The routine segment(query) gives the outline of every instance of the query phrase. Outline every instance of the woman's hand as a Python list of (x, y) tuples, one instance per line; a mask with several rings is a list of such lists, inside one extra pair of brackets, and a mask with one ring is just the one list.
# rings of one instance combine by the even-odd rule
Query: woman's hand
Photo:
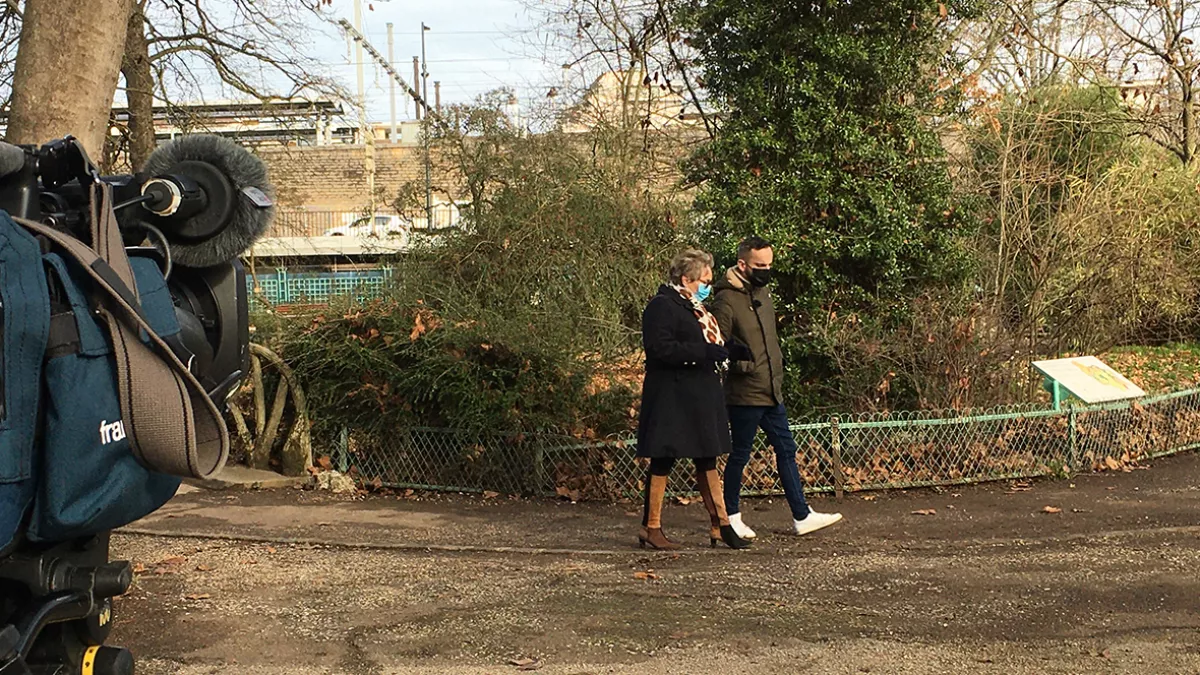
[(740, 361), (753, 361), (754, 359), (752, 351), (746, 345), (735, 342), (727, 343), (730, 360), (737, 362)]
[(708, 343), (706, 346), (706, 356), (707, 360), (717, 363), (722, 363), (729, 359), (730, 353), (724, 346), (712, 343)]

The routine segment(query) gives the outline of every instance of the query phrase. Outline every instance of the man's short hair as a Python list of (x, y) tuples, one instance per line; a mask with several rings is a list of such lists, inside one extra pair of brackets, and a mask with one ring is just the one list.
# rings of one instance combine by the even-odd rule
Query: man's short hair
[(738, 260), (747, 260), (748, 255), (753, 251), (761, 250), (772, 247), (770, 243), (762, 237), (756, 236), (751, 236), (744, 239), (738, 244), (737, 255)]

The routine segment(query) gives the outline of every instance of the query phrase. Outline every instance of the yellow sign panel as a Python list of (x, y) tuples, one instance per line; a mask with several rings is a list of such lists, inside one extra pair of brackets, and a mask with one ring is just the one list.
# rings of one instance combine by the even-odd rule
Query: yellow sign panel
[(1031, 365), (1045, 376), (1055, 381), (1073, 395), (1086, 403), (1097, 403), (1123, 400), (1145, 396), (1146, 392), (1129, 380), (1093, 356), (1086, 356), (1035, 362)]

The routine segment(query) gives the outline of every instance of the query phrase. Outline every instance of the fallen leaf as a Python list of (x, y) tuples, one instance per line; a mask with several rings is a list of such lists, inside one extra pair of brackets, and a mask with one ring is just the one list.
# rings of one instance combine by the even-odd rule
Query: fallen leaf
[(518, 666), (530, 665), (537, 662), (537, 659), (529, 658), (522, 658), (520, 659), (512, 659), (509, 661), (509, 665)]
[(420, 313), (417, 313), (414, 318), (414, 326), (410, 334), (410, 342), (415, 342), (426, 330), (425, 326)]
[(501, 495), (500, 493), (493, 491), (483, 491), (483, 499), (493, 499)]
[(254, 565), (258, 564), (258, 560), (249, 559), (251, 560), (247, 560), (243, 561), (243, 564), (250, 565)]
[(210, 599), (212, 595), (205, 593), (199, 594), (190, 594), (185, 596), (185, 599), (190, 600), (203, 600)]
[(332, 462), (330, 457), (326, 456), (322, 456), (317, 460), (317, 464), (323, 469), (327, 471), (332, 470), (333, 466)]
[(657, 580), (661, 578), (661, 577), (653, 572), (653, 569), (648, 571), (638, 571), (633, 574), (634, 578), (640, 580)]
[(877, 495), (867, 495), (862, 497), (863, 502), (864, 501), (873, 501), (877, 499)]
[(147, 568), (141, 563), (136, 563), (131, 570), (135, 574), (141, 574), (146, 572)]
[(195, 569), (200, 572), (206, 572), (211, 571), (212, 568), (208, 565), (200, 564)]
[(266, 551), (270, 554), (274, 554), (277, 553), (277, 549), (273, 547), (267, 547)]
[(683, 631), (678, 631), (672, 634), (668, 637), (675, 640), (686, 638), (690, 633)]
[(685, 506), (690, 504), (693, 501), (689, 498), (685, 497), (678, 497), (677, 500), (678, 503)]
[(1051, 514), (1057, 514), (1062, 512), (1061, 508), (1046, 505), (1042, 510), (1044, 513)]
[(922, 509), (911, 512), (914, 515), (929, 516), (936, 515), (936, 509)]
[(176, 566), (181, 565), (187, 562), (186, 558), (182, 556), (170, 556), (157, 562), (156, 565), (163, 566)]
[(1118, 470), (1122, 467), (1115, 459), (1110, 456), (1105, 458), (1104, 462), (1105, 466), (1111, 470)]

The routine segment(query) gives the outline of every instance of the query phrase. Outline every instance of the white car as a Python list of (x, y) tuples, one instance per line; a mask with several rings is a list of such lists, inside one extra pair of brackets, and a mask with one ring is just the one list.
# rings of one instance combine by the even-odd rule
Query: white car
[(344, 236), (367, 237), (395, 239), (407, 239), (412, 229), (412, 224), (397, 215), (383, 214), (378, 214), (360, 218), (347, 225), (332, 228), (324, 232), (324, 236)]

